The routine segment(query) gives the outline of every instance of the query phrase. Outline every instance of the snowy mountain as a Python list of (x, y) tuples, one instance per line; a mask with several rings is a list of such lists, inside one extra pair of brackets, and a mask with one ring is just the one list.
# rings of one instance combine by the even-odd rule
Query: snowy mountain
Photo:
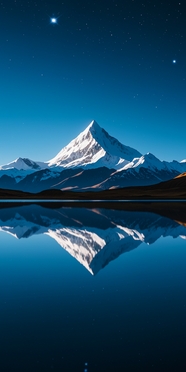
[(42, 162), (35, 162), (27, 158), (18, 158), (12, 162), (9, 163), (5, 165), (0, 166), (0, 170), (10, 170), (14, 169), (26, 171), (30, 170), (34, 171), (38, 170), (42, 168), (46, 168), (46, 163)]
[(165, 172), (170, 171), (177, 171), (180, 173), (182, 173), (185, 166), (184, 161), (180, 162), (180, 163), (176, 161), (169, 162), (165, 161), (161, 161), (151, 153), (148, 153), (138, 158), (135, 158), (129, 163), (119, 170), (121, 171), (131, 169), (136, 169), (136, 171), (138, 171), (142, 168), (149, 169), (152, 171), (154, 170), (165, 171)]
[(37, 205), (28, 205), (30, 206), (12, 207), (0, 209), (0, 231), (5, 232), (18, 239), (28, 238), (36, 234), (44, 234), (53, 239), (92, 274), (96, 274), (110, 262), (118, 257), (122, 254), (135, 249), (143, 243), (150, 245), (163, 237), (186, 238), (186, 227), (170, 219), (151, 212), (133, 212), (99, 209), (65, 208), (51, 209)]
[(78, 190), (97, 190), (130, 186), (149, 185), (154, 184), (171, 179), (186, 171), (186, 159), (180, 162), (176, 161), (171, 162), (161, 161), (150, 153), (143, 155), (138, 151), (128, 146), (123, 145), (116, 139), (110, 135), (93, 120), (87, 128), (58, 153), (54, 158), (46, 162), (38, 162), (25, 158), (19, 158), (12, 162), (6, 165), (0, 166), (0, 188), (13, 189), (32, 192), (38, 192), (50, 188)]
[(119, 169), (130, 162), (134, 158), (142, 155), (136, 150), (130, 147), (121, 144), (118, 140), (111, 136), (102, 128), (95, 122), (97, 121), (92, 121), (89, 126), (56, 155), (56, 156), (47, 163), (51, 167), (58, 166), (66, 168), (78, 167), (85, 168), (96, 168), (104, 166), (110, 168)]

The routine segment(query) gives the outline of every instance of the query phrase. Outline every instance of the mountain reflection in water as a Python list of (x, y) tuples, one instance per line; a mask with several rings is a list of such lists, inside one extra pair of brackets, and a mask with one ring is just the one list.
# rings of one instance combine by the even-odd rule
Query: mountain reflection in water
[(124, 253), (132, 250), (138, 247), (143, 243), (150, 245), (162, 237), (169, 237), (186, 239), (186, 227), (182, 224), (172, 219), (160, 215), (156, 213), (148, 212), (117, 210), (98, 208), (80, 208), (66, 207), (62, 206), (55, 209), (44, 207), (40, 205), (32, 204), (33, 205), (12, 206), (0, 209), (0, 231), (6, 232), (14, 236), (19, 239), (28, 238), (35, 234), (45, 234), (53, 239), (92, 274), (95, 275), (111, 261), (115, 259)]
[(125, 371), (180, 371), (185, 371), (186, 361), (185, 353), (186, 341), (186, 273), (185, 269), (186, 259), (186, 203), (169, 203), (162, 204), (154, 203), (119, 203), (107, 205), (96, 203), (82, 207), (78, 204), (59, 204), (53, 203), (21, 205), (13, 203), (1, 203), (0, 209), (0, 372), (47, 372), (51, 371), (78, 372)]

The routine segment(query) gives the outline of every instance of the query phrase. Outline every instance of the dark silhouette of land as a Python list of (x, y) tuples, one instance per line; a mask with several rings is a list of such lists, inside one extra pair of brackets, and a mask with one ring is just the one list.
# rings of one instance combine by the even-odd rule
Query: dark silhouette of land
[(100, 191), (88, 191), (78, 192), (67, 190), (63, 191), (55, 189), (47, 190), (37, 193), (31, 193), (13, 190), (4, 189), (0, 189), (0, 199), (26, 199), (33, 200), (31, 199), (40, 200), (42, 199), (47, 200), (71, 200), (75, 201), (94, 200), (150, 200), (166, 200), (170, 199), (179, 200), (186, 200), (186, 173), (184, 173), (169, 181), (159, 183), (155, 185), (149, 186), (142, 186), (122, 188), (112, 189)]

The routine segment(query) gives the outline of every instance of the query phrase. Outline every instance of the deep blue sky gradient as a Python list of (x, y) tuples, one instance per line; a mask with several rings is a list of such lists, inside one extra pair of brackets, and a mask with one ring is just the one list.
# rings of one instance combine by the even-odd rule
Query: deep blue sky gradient
[[(183, 1), (118, 0), (98, 1), (53, 0), (43, 1), (2, 0), (0, 4), (0, 43), (1, 47), (0, 72), (0, 165), (4, 164), (20, 156), (43, 161), (48, 160), (56, 155), (70, 140), (74, 138), (95, 118), (98, 124), (123, 143), (136, 149), (142, 153), (151, 152), (162, 160), (186, 159), (186, 26), (186, 8)], [(57, 17), (57, 24), (53, 25), (50, 21), (51, 16)], [(172, 63), (175, 58), (176, 64)]]

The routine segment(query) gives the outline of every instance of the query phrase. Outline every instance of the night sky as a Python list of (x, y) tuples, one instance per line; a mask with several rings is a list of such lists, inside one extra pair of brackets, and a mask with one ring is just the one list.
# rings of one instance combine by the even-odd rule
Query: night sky
[[(0, 165), (4, 164), (20, 156), (43, 161), (48, 160), (56, 155), (70, 140), (74, 138), (95, 118), (98, 124), (124, 144), (135, 148), (143, 154), (151, 152), (162, 160), (186, 160), (186, 6), (183, 1), (133, 0), (73, 1), (45, 0), (1, 0), (0, 5), (0, 44), (1, 48), (0, 65)], [(56, 23), (51, 22), (52, 17), (57, 19)]]

